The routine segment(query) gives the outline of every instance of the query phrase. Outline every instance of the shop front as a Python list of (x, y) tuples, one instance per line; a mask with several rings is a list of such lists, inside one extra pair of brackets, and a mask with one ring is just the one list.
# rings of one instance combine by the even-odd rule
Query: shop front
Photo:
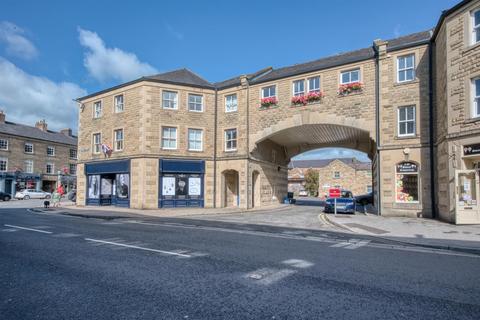
[(480, 143), (463, 146), (462, 169), (455, 169), (455, 203), (456, 215), (455, 224), (480, 224), (480, 209), (478, 201), (479, 201), (480, 184), (479, 180), (480, 166)]
[(122, 207), (130, 207), (130, 160), (113, 160), (111, 161), (104, 161), (96, 163), (89, 163), (85, 164), (85, 172), (87, 184), (86, 195), (86, 204), (91, 205), (108, 206), (110, 205)]
[(18, 191), (26, 189), (34, 189), (38, 191), (40, 190), (41, 179), (40, 175), (36, 174), (32, 174), (20, 172), (2, 172), (0, 175), (0, 191), (2, 191), (14, 195)]
[(191, 160), (161, 159), (159, 162), (159, 202), (158, 206), (161, 208), (176, 207), (204, 207), (204, 184), (205, 162), (202, 160)]

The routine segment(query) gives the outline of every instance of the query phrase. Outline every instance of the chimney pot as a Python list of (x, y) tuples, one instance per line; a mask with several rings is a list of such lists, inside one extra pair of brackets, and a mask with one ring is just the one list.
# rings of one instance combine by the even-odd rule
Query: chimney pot
[(39, 120), (41, 121), (36, 122), (35, 127), (45, 132), (47, 131), (48, 127), (47, 123), (46, 122), (44, 118), (43, 120)]
[(61, 129), (60, 132), (61, 133), (67, 136), (72, 136), (72, 129), (68, 128), (64, 128), (66, 129)]
[(0, 123), (5, 123), (6, 115), (3, 110), (0, 110)]

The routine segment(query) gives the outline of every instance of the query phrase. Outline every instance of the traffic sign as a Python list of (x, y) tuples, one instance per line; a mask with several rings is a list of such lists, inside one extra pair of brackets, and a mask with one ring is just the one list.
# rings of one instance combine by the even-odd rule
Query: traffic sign
[(341, 196), (341, 189), (339, 188), (330, 188), (329, 191), (329, 197), (332, 198), (340, 198)]

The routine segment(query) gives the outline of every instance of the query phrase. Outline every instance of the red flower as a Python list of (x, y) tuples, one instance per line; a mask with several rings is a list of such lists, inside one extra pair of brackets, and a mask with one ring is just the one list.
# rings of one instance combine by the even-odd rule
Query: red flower
[(264, 107), (269, 107), (278, 103), (278, 99), (277, 101), (276, 97), (270, 97), (266, 98), (262, 98), (261, 101), (261, 106)]

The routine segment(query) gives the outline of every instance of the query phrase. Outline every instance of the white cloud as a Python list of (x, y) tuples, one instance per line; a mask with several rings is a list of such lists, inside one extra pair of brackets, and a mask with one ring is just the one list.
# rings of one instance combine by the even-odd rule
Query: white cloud
[(5, 111), (7, 120), (28, 125), (34, 125), (36, 121), (43, 119), (47, 121), (49, 129), (57, 130), (68, 127), (73, 129), (75, 133), (77, 129), (78, 108), (77, 103), (71, 100), (86, 95), (86, 91), (74, 83), (66, 82), (56, 83), (46, 78), (28, 74), (4, 58), (0, 57), (0, 109)]
[(119, 80), (123, 82), (133, 80), (142, 76), (158, 73), (156, 69), (147, 63), (140, 62), (135, 54), (116, 48), (110, 48), (106, 47), (104, 41), (94, 32), (78, 28), (79, 34), (79, 38), (81, 45), (88, 49), (84, 56), (84, 65), (92, 77), (102, 82), (109, 80)]
[(4, 43), (7, 54), (29, 60), (37, 56), (38, 52), (36, 48), (30, 40), (25, 37), (25, 31), (21, 28), (10, 22), (4, 21), (0, 23), (0, 43)]

